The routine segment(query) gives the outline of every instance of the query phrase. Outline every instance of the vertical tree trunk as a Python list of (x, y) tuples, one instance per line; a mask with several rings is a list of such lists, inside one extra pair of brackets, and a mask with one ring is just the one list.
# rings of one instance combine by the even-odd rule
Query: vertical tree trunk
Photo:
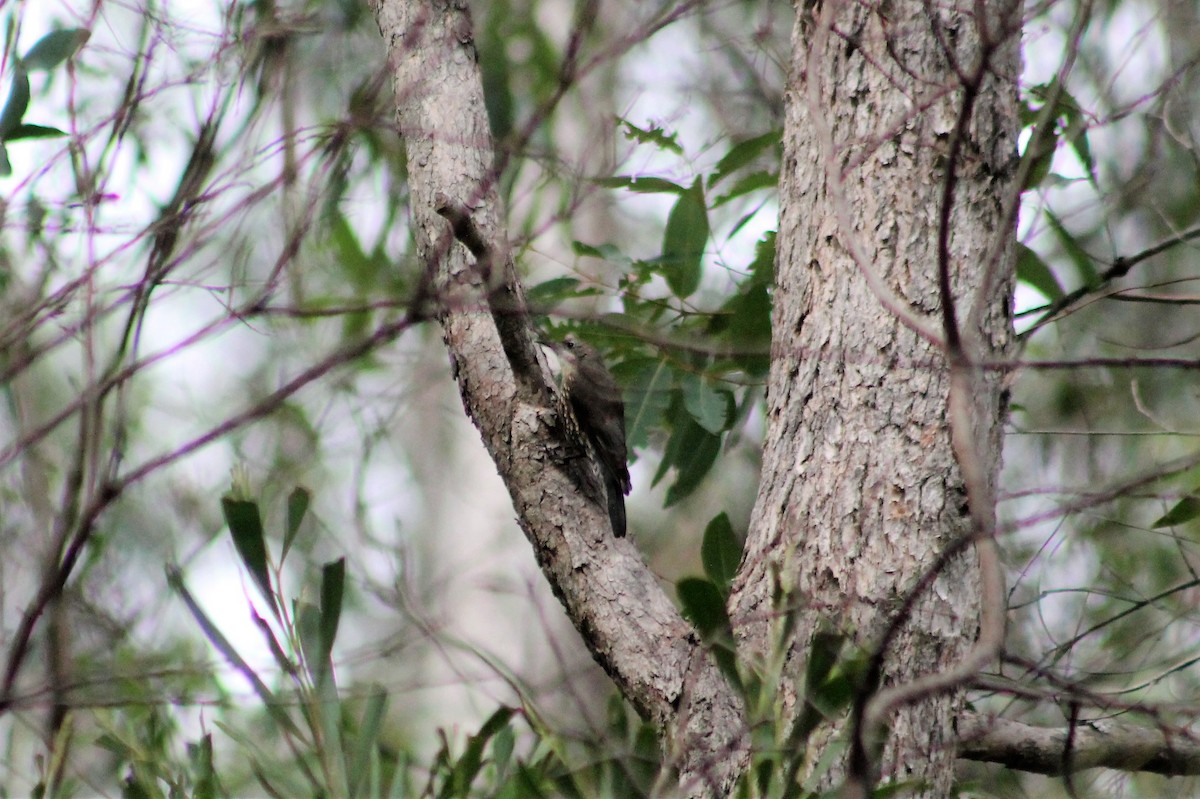
[[(768, 409), (762, 481), (732, 608), (742, 650), (756, 655), (769, 651), (781, 610), (798, 614), (789, 668), (803, 671), (809, 640), (820, 624), (832, 624), (869, 650), (896, 619), (901, 600), (949, 546), (975, 532), (947, 421), (949, 375), (940, 312), (938, 234), (949, 156), (970, 75), (986, 64), (955, 168), (958, 182), (948, 219), (950, 287), (969, 358), (994, 361), (1009, 347), (1014, 228), (1020, 7), (992, 8), (983, 32), (972, 14), (984, 4), (954, 6), (906, 1), (885, 6), (828, 0), (822, 5), (800, 9), (793, 35), (793, 63), (788, 87)], [(946, 566), (921, 596), (887, 654), (886, 683), (944, 670), (964, 656), (978, 633), (979, 595), (976, 559), (969, 549)], [(929, 796), (947, 796), (952, 777), (954, 720), (960, 697), (946, 693), (905, 708), (895, 717), (881, 767), (884, 778), (922, 780)], [(998, 372), (974, 373), (975, 449), (990, 486), (998, 467), (1003, 402)], [(783, 589), (787, 608), (771, 606), (776, 589)]]

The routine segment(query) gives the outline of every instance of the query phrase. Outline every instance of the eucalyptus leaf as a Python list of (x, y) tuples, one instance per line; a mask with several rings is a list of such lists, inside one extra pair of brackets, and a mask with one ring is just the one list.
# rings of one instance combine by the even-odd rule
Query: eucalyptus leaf
[(723, 511), (710, 521), (705, 531), (701, 548), (701, 558), (705, 573), (712, 582), (720, 588), (723, 594), (727, 594), (740, 562), (742, 554), (742, 548), (732, 528), (728, 515)]
[(271, 583), (263, 525), (257, 501), (234, 498), (226, 495), (221, 501), (223, 513), (231, 534), (235, 548), (263, 597), (268, 603), (273, 613), (279, 616)]
[(10, 142), (20, 140), (54, 138), (65, 136), (67, 135), (65, 131), (52, 127), (23, 123), (18, 125), (3, 139)]
[(744, 140), (736, 144), (721, 158), (710, 178), (708, 184), (710, 189), (735, 171), (750, 163), (767, 149), (773, 146), (781, 146), (782, 138), (782, 129), (773, 129), (759, 136)]
[(688, 190), (682, 186), (666, 179), (649, 176), (641, 177), (625, 175), (598, 179), (593, 181), (598, 185), (608, 188), (624, 188), (637, 193), (659, 193), (682, 194)]
[(1150, 526), (1154, 529), (1175, 526), (1192, 520), (1200, 516), (1200, 497), (1195, 494), (1190, 494), (1180, 500)]
[(692, 622), (705, 640), (711, 640), (717, 636), (731, 631), (730, 621), (725, 606), (725, 598), (718, 586), (710, 580), (696, 577), (688, 577), (677, 581), (676, 588), (684, 615)]
[(321, 664), (330, 662), (331, 654), (339, 626), (345, 587), (345, 557), (325, 564), (322, 570), (320, 617), (320, 650), (319, 657)]
[(692, 186), (680, 195), (669, 215), (664, 235), (661, 261), (663, 274), (669, 287), (676, 296), (682, 299), (694, 293), (699, 286), (701, 275), (701, 263), (710, 232), (704, 193), (700, 178), (696, 178)]
[(1064, 297), (1065, 293), (1051, 269), (1037, 253), (1023, 244), (1017, 243), (1018, 255), (1016, 269), (1018, 279), (1032, 287), (1052, 301), (1056, 301)]
[(688, 412), (699, 425), (710, 433), (718, 434), (726, 430), (733, 404), (730, 392), (716, 389), (705, 379), (697, 375), (687, 375), (682, 382), (684, 405)]
[(24, 67), (17, 65), (12, 72), (12, 82), (6, 103), (0, 114), (0, 140), (7, 140), (8, 136), (17, 130), (27, 109), (30, 98), (30, 87), (28, 73)]
[(90, 31), (83, 29), (65, 29), (53, 31), (45, 35), (34, 44), (21, 60), (27, 70), (50, 70), (69, 58), (85, 44), (90, 37)]
[(293, 543), (307, 512), (310, 502), (310, 494), (307, 489), (297, 486), (289, 495), (287, 502), (287, 524), (282, 546), (281, 561), (285, 559)]

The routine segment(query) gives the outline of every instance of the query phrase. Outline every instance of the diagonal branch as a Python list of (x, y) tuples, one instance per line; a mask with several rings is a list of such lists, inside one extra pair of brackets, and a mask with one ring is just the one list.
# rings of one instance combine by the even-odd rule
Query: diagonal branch
[[(580, 491), (579, 460), (555, 409), (553, 384), (536, 349), (522, 289), (508, 253), (495, 181), (494, 158), (469, 14), (464, 4), (413, 0), (373, 0), (372, 6), (389, 54), (400, 130), (405, 142), (412, 202), (411, 219), (418, 254), (429, 273), (426, 278), (467, 415), (477, 428), (512, 498), (520, 522), (544, 574), (592, 654), (638, 711), (657, 726), (691, 796), (725, 794), (744, 764), (747, 748), (741, 703), (631, 543), (608, 537), (607, 511)], [(448, 301), (467, 296), (478, 298), (474, 303)]]

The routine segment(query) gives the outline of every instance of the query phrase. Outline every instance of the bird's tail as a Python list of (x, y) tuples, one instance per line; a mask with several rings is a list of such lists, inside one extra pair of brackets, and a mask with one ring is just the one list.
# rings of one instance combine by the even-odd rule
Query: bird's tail
[(623, 538), (626, 534), (626, 515), (624, 499), (624, 494), (621, 483), (614, 474), (609, 473), (606, 469), (605, 474), (605, 488), (611, 525), (615, 538)]

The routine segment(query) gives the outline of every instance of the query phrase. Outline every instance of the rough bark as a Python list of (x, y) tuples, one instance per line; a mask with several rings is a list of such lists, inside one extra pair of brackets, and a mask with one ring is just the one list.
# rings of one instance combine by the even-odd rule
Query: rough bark
[[(536, 350), (519, 283), (506, 252), (501, 210), (492, 173), (493, 154), (466, 2), (435, 2), (431, 0), (372, 0), (377, 22), (388, 48), (400, 129), (405, 142), (412, 201), (412, 224), (419, 257), (431, 276), (421, 300), (438, 318), (464, 404), (513, 499), (519, 521), (550, 584), (593, 655), (639, 712), (658, 726), (689, 793), (724, 793), (740, 769), (746, 747), (740, 703), (643, 561), (632, 541), (613, 539), (605, 507), (590, 499), (578, 452), (565, 433), (550, 377)], [(457, 236), (469, 247), (489, 250), (489, 269), (454, 240), (447, 220), (464, 208), (471, 220), (456, 219)]]
[(1000, 764), (1024, 771), (1057, 776), (1097, 767), (1171, 775), (1200, 775), (1200, 745), (1188, 731), (1157, 729), (1117, 723), (1111, 720), (1081, 723), (1074, 728), (1043, 728), (1008, 720), (965, 713), (958, 721), (959, 753), (960, 758)]
[[(753, 658), (771, 650), (781, 615), (797, 614), (789, 663), (801, 672), (812, 635), (823, 623), (835, 626), (870, 651), (893, 623), (904, 625), (885, 654), (885, 685), (947, 670), (967, 654), (978, 632), (979, 582), (971, 548), (942, 567), (908, 614), (898, 619), (900, 603), (945, 552), (973, 534), (995, 510), (977, 506), (973, 522), (947, 411), (951, 380), (939, 281), (938, 232), (949, 156), (970, 75), (984, 62), (975, 105), (955, 165), (957, 184), (947, 218), (949, 287), (967, 360), (996, 360), (1006, 353), (1012, 331), (1009, 310), (1014, 243), (1019, 7), (994, 8), (983, 39), (972, 12), (985, 6), (899, 2), (886, 6), (831, 0), (798, 12), (787, 98), (767, 427), (760, 491), (731, 608), (742, 652)], [(927, 796), (949, 795), (959, 695), (940, 691), (899, 710), (880, 765), (884, 778), (921, 780)], [(1002, 402), (999, 376), (971, 368), (970, 440), (987, 496), (998, 468)], [(772, 595), (786, 597), (785, 607), (772, 605)]]

